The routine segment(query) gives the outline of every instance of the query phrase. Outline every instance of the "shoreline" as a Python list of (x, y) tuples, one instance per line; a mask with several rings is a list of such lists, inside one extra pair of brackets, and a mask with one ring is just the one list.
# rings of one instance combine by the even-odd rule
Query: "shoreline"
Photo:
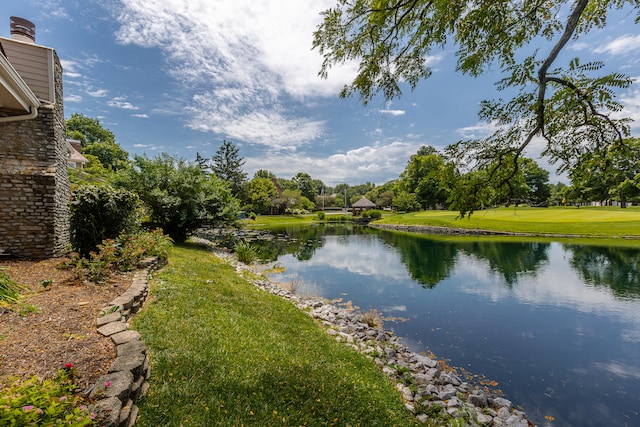
[(565, 234), (525, 233), (526, 232), (514, 232), (491, 230), (458, 228), (452, 227), (425, 225), (412, 225), (398, 224), (376, 223), (369, 223), (368, 226), (375, 228), (393, 231), (405, 232), (421, 234), (448, 235), (485, 236), (526, 237), (555, 238), (577, 238), (614, 239), (636, 240), (640, 239), (638, 236), (599, 236), (587, 235)]
[(481, 426), (488, 425), (510, 427), (529, 427), (536, 424), (529, 420), (526, 413), (517, 409), (511, 401), (503, 397), (495, 396), (491, 389), (476, 383), (468, 382), (459, 368), (446, 365), (445, 361), (413, 352), (401, 342), (401, 338), (396, 336), (390, 331), (370, 325), (361, 311), (339, 307), (319, 297), (299, 297), (293, 292), (282, 287), (280, 283), (269, 280), (258, 267), (239, 262), (234, 254), (219, 249), (210, 240), (199, 238), (190, 238), (193, 242), (205, 246), (217, 256), (234, 266), (240, 276), (245, 271), (262, 278), (247, 280), (258, 288), (287, 300), (317, 321), (327, 334), (353, 348), (369, 359), (394, 381), (396, 388), (402, 397), (406, 408), (421, 422), (425, 423), (439, 419), (428, 415), (436, 413), (443, 417), (463, 418), (473, 426)]

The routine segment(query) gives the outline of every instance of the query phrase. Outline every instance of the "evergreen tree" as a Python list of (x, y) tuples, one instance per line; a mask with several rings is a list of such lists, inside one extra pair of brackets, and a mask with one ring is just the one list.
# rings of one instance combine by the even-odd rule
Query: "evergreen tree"
[(242, 169), (246, 160), (239, 155), (239, 150), (232, 142), (224, 140), (222, 144), (218, 149), (212, 159), (213, 165), (210, 167), (215, 175), (222, 180), (228, 183), (234, 196), (240, 198), (244, 184), (247, 179), (247, 175)]

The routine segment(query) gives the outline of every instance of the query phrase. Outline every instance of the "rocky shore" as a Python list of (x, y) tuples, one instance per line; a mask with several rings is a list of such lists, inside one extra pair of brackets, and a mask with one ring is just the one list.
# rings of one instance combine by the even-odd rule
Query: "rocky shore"
[[(366, 315), (356, 310), (340, 307), (316, 298), (303, 298), (271, 281), (262, 279), (253, 281), (254, 285), (270, 293), (286, 299), (321, 323), (329, 335), (364, 354), (383, 370), (394, 382), (405, 403), (406, 408), (413, 413), (419, 421), (426, 423), (430, 421), (446, 419), (459, 420), (465, 426), (528, 427), (535, 425), (527, 418), (525, 413), (514, 408), (512, 402), (502, 397), (494, 397), (489, 390), (479, 385), (467, 382), (465, 378), (459, 375), (457, 370), (434, 358), (410, 351), (393, 333), (371, 325)], [(255, 273), (254, 267), (237, 262), (232, 255), (221, 251), (216, 251), (219, 256), (234, 264), (239, 273), (246, 270)], [(205, 239), (197, 239), (200, 243), (210, 245)]]

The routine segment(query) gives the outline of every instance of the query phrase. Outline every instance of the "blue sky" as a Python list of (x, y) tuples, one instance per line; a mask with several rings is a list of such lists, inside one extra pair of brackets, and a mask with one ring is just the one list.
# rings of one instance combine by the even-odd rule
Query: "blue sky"
[[(2, 0), (0, 20), (0, 36), (9, 37), (9, 16), (20, 16), (36, 23), (36, 43), (56, 49), (64, 68), (65, 117), (77, 112), (97, 119), (115, 134), (117, 142), (129, 153), (153, 156), (163, 152), (193, 161), (198, 151), (204, 157), (212, 157), (224, 138), (238, 145), (250, 178), (257, 169), (267, 169), (286, 179), (304, 171), (332, 186), (344, 182), (354, 185), (369, 181), (380, 184), (397, 177), (421, 145), (430, 145), (441, 149), (458, 140), (485, 135), (492, 127), (477, 120), (479, 101), (498, 97), (493, 84), (500, 76), (491, 72), (475, 80), (455, 72), (455, 51), (446, 48), (429, 58), (434, 72), (432, 78), (422, 81), (414, 92), (406, 90), (401, 98), (387, 104), (380, 98), (363, 107), (357, 98), (339, 99), (338, 92), (354, 76), (355, 64), (333, 69), (327, 81), (317, 77), (321, 62), (319, 52), (311, 50), (312, 33), (320, 21), (319, 12), (334, 4), (336, 0)], [(635, 14), (623, 10), (610, 17), (608, 27), (572, 43), (558, 65), (564, 64), (569, 57), (604, 60), (609, 68), (640, 78), (640, 33), (633, 21)], [(620, 95), (627, 115), (635, 119), (633, 134), (640, 137), (640, 89), (637, 84)], [(555, 176), (555, 168), (538, 158), (541, 146), (533, 146), (528, 154), (551, 172), (551, 183), (563, 178)], [(551, 47), (542, 45), (543, 53)]]

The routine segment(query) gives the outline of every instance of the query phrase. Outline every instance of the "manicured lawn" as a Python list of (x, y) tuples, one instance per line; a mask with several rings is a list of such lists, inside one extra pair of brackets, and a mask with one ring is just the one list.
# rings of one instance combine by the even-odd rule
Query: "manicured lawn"
[(381, 223), (411, 225), (425, 225), (460, 228), (537, 234), (594, 236), (599, 237), (612, 237), (629, 236), (640, 237), (640, 208), (588, 207), (516, 208), (511, 207), (485, 210), (475, 212), (470, 218), (457, 218), (458, 213), (453, 211), (424, 211), (386, 217), (376, 222)]
[(289, 302), (260, 290), (238, 275), (235, 270), (204, 249), (189, 244), (173, 248), (169, 264), (152, 282), (152, 300), (136, 318), (133, 327), (141, 333), (149, 349), (152, 364), (151, 387), (146, 397), (141, 400), (139, 426), (406, 426), (418, 425), (413, 417), (404, 407), (391, 381), (370, 361), (354, 350), (328, 336), (312, 319)]

